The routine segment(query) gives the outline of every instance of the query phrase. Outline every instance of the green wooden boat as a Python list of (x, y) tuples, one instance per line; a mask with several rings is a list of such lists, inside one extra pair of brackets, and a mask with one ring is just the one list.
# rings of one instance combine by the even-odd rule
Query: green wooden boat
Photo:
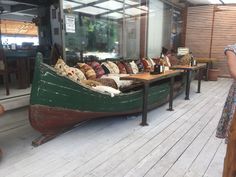
[[(63, 76), (58, 75), (52, 67), (42, 62), (42, 56), (39, 52), (36, 57), (34, 77), (32, 87), (30, 99), (29, 119), (32, 126), (43, 135), (36, 139), (32, 143), (35, 147), (42, 144), (64, 132), (72, 128), (83, 121), (96, 118), (126, 115), (138, 113), (142, 112), (143, 90), (141, 89), (124, 93), (111, 97), (110, 94), (102, 93), (98, 92), (83, 85), (77, 83)], [(159, 81), (152, 85), (149, 90), (148, 101), (148, 109), (153, 109), (167, 102), (169, 95), (169, 79)], [(174, 96), (178, 95), (184, 90), (185, 80), (183, 74), (175, 79), (174, 90)]]

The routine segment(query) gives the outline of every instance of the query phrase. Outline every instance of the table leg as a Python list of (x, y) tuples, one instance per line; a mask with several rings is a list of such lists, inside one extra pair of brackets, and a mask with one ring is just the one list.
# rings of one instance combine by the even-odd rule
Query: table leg
[(173, 90), (174, 81), (174, 77), (171, 77), (170, 80), (170, 85), (169, 100), (169, 108), (166, 110), (170, 111), (174, 111), (173, 106), (173, 92), (174, 88)]
[(187, 80), (185, 93), (186, 95), (185, 100), (189, 100), (190, 84), (191, 80), (190, 82), (191, 76), (191, 72), (189, 69), (187, 72)]
[(5, 74), (3, 76), (3, 82), (6, 89), (6, 95), (9, 95), (10, 94), (9, 85), (9, 76), (7, 72), (5, 72)]
[(143, 102), (142, 109), (143, 107), (142, 112), (142, 123), (141, 121), (140, 125), (145, 126), (149, 125), (147, 123), (147, 113), (148, 109), (147, 111), (148, 103), (148, 95), (149, 83), (144, 82), (146, 83), (144, 83), (143, 96)]
[(205, 81), (208, 81), (208, 74), (210, 66), (209, 62), (207, 62), (206, 65), (206, 76)]
[(202, 74), (202, 69), (199, 69), (198, 72), (198, 86), (197, 93), (200, 93), (201, 86)]

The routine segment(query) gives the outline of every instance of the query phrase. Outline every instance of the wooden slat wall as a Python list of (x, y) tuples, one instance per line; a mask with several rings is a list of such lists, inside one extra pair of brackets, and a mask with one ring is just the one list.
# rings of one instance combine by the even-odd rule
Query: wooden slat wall
[(220, 70), (220, 75), (223, 76), (229, 76), (228, 68), (227, 65), (225, 57), (223, 51), (225, 46), (236, 43), (236, 6), (217, 6), (217, 8), (215, 12), (215, 18), (213, 34), (212, 47), (212, 57), (219, 59), (219, 60), (216, 64), (216, 65)]
[(189, 7), (188, 9), (186, 33), (186, 37), (185, 46), (189, 48), (193, 52), (194, 56), (199, 57), (209, 57), (210, 52), (211, 34), (212, 33), (211, 28), (212, 30), (213, 12), (214, 6), (200, 6), (196, 7)]
[[(199, 6), (197, 7), (189, 7), (188, 10), (187, 22), (186, 39), (185, 43), (190, 49), (196, 57), (208, 57), (217, 58), (218, 62), (214, 63), (214, 67), (218, 67), (220, 70), (220, 76), (229, 76), (228, 68), (225, 57), (223, 51), (225, 46), (236, 43), (236, 6), (216, 6), (214, 9), (214, 6)], [(213, 17), (214, 19), (214, 25), (213, 22)], [(211, 38), (212, 40), (212, 46), (211, 43)]]

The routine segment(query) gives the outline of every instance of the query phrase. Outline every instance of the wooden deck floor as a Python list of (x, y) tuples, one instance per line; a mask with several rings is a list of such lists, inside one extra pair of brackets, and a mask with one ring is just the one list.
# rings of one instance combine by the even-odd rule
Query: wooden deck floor
[(0, 146), (3, 151), (3, 157), (0, 164), (0, 177), (15, 177), (83, 177), (124, 177), (164, 177), (221, 177), (223, 161), (226, 147), (223, 140), (215, 138), (215, 132), (218, 121), (220, 117), (224, 102), (232, 80), (228, 79), (220, 79), (216, 82), (202, 82), (202, 94), (196, 94), (196, 81), (192, 82), (189, 102), (184, 100), (184, 94), (180, 95), (174, 102), (174, 107), (175, 111), (171, 112), (166, 111), (167, 105), (163, 106), (148, 113), (148, 120), (149, 126), (143, 127), (139, 126), (141, 116), (110, 118), (90, 121), (79, 126), (74, 129), (39, 147), (35, 148), (31, 146), (31, 141), (40, 134), (32, 129), (29, 124), (27, 117), (27, 109), (21, 109), (9, 112), (0, 118)]

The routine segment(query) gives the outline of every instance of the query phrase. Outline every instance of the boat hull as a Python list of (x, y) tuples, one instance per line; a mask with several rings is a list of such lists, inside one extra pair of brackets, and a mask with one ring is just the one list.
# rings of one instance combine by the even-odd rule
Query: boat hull
[[(105, 93), (101, 93), (72, 81), (67, 78), (57, 74), (54, 69), (40, 61), (40, 54), (36, 59), (34, 78), (31, 92), (29, 114), (29, 119), (33, 128), (40, 132), (42, 136), (33, 141), (33, 145), (37, 146), (44, 143), (62, 133), (70, 129), (84, 121), (97, 118), (134, 114), (142, 112), (143, 96), (143, 89), (140, 89), (126, 93), (122, 93), (113, 97), (110, 95)], [(150, 85), (148, 99), (148, 108), (149, 110), (157, 107), (167, 102), (169, 97), (169, 80), (167, 79)], [(183, 90), (185, 84), (184, 81), (183, 76), (177, 76), (174, 86), (174, 96), (180, 94)]]

